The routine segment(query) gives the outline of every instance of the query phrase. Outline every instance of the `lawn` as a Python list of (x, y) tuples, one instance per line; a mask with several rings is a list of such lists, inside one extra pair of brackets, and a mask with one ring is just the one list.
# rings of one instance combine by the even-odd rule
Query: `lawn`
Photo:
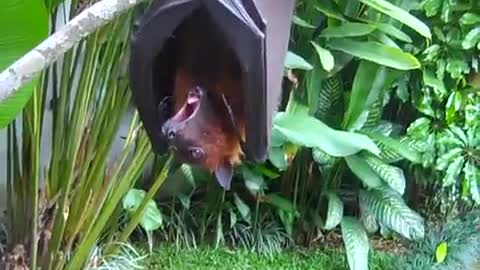
[[(207, 248), (202, 248), (177, 251), (175, 247), (168, 245), (163, 245), (154, 250), (153, 254), (148, 258), (144, 268), (153, 270), (158, 269), (200, 269), (204, 270), (211, 269), (296, 269), (347, 270), (346, 259), (343, 252), (339, 250), (294, 251), (286, 251), (278, 254), (271, 257), (258, 255), (254, 253), (243, 250), (231, 250), (223, 248), (219, 249)], [(392, 257), (384, 253), (375, 253), (371, 261), (370, 266), (370, 270), (387, 270), (392, 269)]]

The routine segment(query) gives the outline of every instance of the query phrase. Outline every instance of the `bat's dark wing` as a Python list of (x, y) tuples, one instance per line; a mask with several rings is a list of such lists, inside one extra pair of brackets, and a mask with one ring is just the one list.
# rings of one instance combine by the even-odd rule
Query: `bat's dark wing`
[(213, 19), (225, 34), (227, 39), (237, 55), (242, 69), (243, 87), (245, 91), (243, 95), (245, 103), (244, 103), (246, 135), (246, 142), (242, 147), (248, 159), (256, 161), (264, 161), (266, 154), (266, 150), (268, 146), (268, 139), (267, 113), (269, 108), (267, 108), (267, 91), (266, 78), (267, 74), (266, 59), (265, 36), (264, 32), (266, 27), (265, 23), (258, 12), (254, 3), (250, 0), (239, 1), (231, 0), (220, 0), (216, 1), (204, 1), (208, 8)]
[[(248, 159), (256, 161), (261, 161), (265, 160), (269, 142), (273, 114), (276, 109), (280, 95), (283, 66), (288, 44), (288, 40), (293, 8), (294, 0), (157, 0), (145, 15), (135, 35), (132, 46), (130, 72), (133, 95), (141, 118), (155, 150), (161, 152), (165, 150), (166, 143), (162, 139), (160, 135), (160, 127), (166, 120), (167, 115), (157, 114), (158, 103), (171, 91), (168, 84), (153, 85), (153, 71), (155, 67), (155, 58), (164, 48), (165, 42), (188, 15), (198, 8), (203, 7), (208, 11), (214, 22), (224, 32), (229, 43), (233, 48), (241, 64), (243, 82), (246, 118), (246, 142), (243, 147)], [(208, 28), (204, 34), (208, 36)], [(163, 74), (170, 74), (166, 70)]]

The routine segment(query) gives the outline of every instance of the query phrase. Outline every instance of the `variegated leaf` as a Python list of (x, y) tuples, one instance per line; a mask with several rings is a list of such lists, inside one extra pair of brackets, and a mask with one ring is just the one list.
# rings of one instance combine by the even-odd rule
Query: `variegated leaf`
[(368, 270), (368, 263), (369, 243), (367, 234), (364, 228), (361, 223), (357, 220), (351, 217), (344, 217), (341, 223), (342, 235), (347, 255), (347, 258), (350, 270)]
[(385, 226), (409, 239), (415, 240), (423, 238), (425, 233), (424, 220), (421, 216), (409, 208), (404, 202), (400, 194), (387, 186), (384, 186), (379, 188), (368, 190), (361, 190), (359, 196), (361, 203), (365, 205), (369, 212), (375, 215), (378, 221)]

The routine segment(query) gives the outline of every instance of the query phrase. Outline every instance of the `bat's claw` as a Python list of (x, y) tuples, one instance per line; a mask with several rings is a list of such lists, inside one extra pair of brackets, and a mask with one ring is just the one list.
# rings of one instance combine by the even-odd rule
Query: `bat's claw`
[(160, 119), (167, 119), (171, 112), (172, 107), (173, 105), (173, 101), (171, 96), (166, 96), (166, 97), (162, 99), (158, 106), (158, 112)]

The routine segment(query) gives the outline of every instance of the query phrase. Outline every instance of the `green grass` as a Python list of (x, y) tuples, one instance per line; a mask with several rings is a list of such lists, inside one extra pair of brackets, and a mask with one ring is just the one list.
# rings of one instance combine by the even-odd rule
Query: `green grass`
[[(160, 269), (232, 269), (296, 269), (347, 270), (346, 259), (342, 251), (329, 250), (327, 251), (308, 251), (304, 252), (296, 251), (285, 251), (272, 257), (262, 256), (243, 250), (233, 250), (223, 249), (203, 248), (177, 251), (173, 246), (162, 245), (155, 250), (146, 262), (145, 268), (153, 270)], [(387, 270), (392, 269), (392, 257), (383, 253), (375, 253), (370, 262), (370, 270)]]

